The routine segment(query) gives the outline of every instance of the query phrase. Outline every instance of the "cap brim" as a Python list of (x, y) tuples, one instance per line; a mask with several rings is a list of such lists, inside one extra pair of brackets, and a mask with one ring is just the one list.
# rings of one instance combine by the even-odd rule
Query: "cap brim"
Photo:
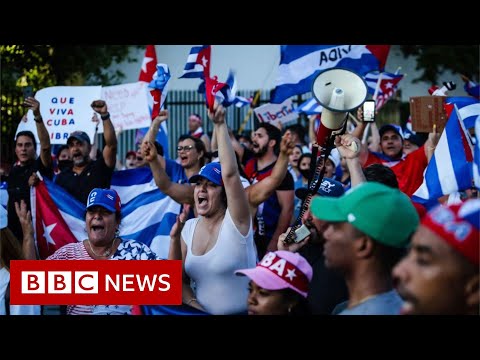
[(288, 283), (272, 273), (271, 271), (259, 266), (258, 267), (249, 269), (242, 269), (235, 271), (235, 275), (243, 275), (247, 276), (259, 286), (267, 290), (278, 290), (288, 288), (290, 287)]
[(203, 178), (208, 180), (219, 186), (222, 186), (222, 184), (217, 183), (217, 181), (216, 180), (211, 178), (208, 176), (197, 174), (198, 175), (194, 175), (189, 179), (189, 183), (195, 183), (199, 181), (199, 180)]
[(104, 208), (113, 213), (117, 212), (115, 208), (105, 204), (101, 203), (95, 203), (85, 208), (88, 209), (92, 207), (99, 206)]
[(84, 142), (86, 142), (86, 140), (79, 136), (73, 135), (71, 136), (69, 136), (67, 140), (67, 144), (73, 139), (75, 139), (83, 143)]
[(311, 205), (311, 213), (317, 218), (324, 221), (341, 222), (347, 221), (347, 216), (341, 210), (341, 202), (340, 198), (323, 197), (319, 196), (315, 196), (312, 200)]
[(203, 178), (205, 178), (204, 176), (200, 175), (196, 174), (198, 175), (193, 175), (193, 176), (189, 178), (189, 183), (194, 183)]

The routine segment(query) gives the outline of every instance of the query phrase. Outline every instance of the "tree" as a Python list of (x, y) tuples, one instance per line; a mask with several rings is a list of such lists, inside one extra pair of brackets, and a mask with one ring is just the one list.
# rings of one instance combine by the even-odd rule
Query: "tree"
[(416, 70), (423, 70), (422, 75), (418, 78), (414, 79), (413, 82), (418, 82), (423, 81), (436, 84), (438, 76), (443, 74), (444, 70), (449, 70), (454, 74), (466, 74), (470, 79), (478, 81), (479, 77), (479, 45), (401, 45), (401, 50), (405, 58), (413, 55), (416, 59), (417, 63)]
[(24, 112), (22, 106), (22, 87), (29, 85), (33, 87), (34, 91), (50, 86), (95, 85), (108, 85), (119, 84), (125, 76), (121, 71), (107, 71), (110, 66), (124, 61), (131, 62), (138, 61), (130, 56), (130, 49), (142, 46), (114, 45), (0, 45), (2, 102), (1, 109), (1, 141), (2, 145), (1, 150), (2, 163), (13, 161), (13, 138), (20, 119)]

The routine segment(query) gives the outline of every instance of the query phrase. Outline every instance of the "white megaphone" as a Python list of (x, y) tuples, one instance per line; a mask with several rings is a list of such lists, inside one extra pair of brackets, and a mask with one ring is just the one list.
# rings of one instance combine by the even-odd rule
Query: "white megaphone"
[[(316, 134), (318, 145), (322, 148), (326, 148), (328, 140), (333, 131), (341, 129), (347, 117), (347, 113), (359, 107), (366, 100), (367, 94), (367, 86), (363, 78), (350, 70), (339, 68), (334, 68), (322, 72), (313, 80), (312, 91), (313, 95), (316, 99), (323, 107), (321, 118), (321, 122)], [(351, 150), (357, 151), (356, 148)]]

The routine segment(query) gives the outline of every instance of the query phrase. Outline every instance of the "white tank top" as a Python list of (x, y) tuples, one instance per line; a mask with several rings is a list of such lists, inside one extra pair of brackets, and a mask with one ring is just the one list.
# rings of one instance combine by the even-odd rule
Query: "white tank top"
[(200, 218), (191, 219), (187, 221), (182, 232), (182, 237), (187, 245), (187, 252), (185, 264), (185, 271), (193, 282), (196, 294), (196, 298), (208, 313), (218, 315), (237, 314), (246, 312), (247, 308), (248, 287), (249, 277), (234, 275), (235, 270), (255, 267), (257, 262), (257, 253), (253, 238), (252, 221), (247, 235), (243, 236), (236, 227), (227, 208), (225, 216), (221, 226), (217, 240), (213, 248), (203, 255), (199, 256), (192, 254), (191, 247), (193, 235), (197, 224)]

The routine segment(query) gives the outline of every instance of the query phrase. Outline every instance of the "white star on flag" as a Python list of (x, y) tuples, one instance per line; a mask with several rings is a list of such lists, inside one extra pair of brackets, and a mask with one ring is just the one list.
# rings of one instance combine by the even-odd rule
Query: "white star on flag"
[(291, 282), (295, 276), (296, 278), (295, 269), (287, 269), (287, 275), (284, 277), (288, 277)]
[(389, 82), (388, 83), (387, 82), (385, 86), (387, 89), (391, 89), (393, 87), (393, 83)]
[(151, 58), (152, 57), (144, 57), (141, 68), (143, 73), (147, 71), (147, 64), (155, 59)]
[(43, 221), (42, 222), (42, 223), (44, 231), (44, 235), (43, 235), (47, 241), (47, 243), (51, 243), (52, 245), (56, 245), (50, 234), (53, 230), (57, 223), (54, 223), (48, 226), (47, 227)]
[(208, 60), (207, 60), (205, 56), (203, 56), (201, 61), (202, 61), (203, 66), (206, 67), (207, 65)]

